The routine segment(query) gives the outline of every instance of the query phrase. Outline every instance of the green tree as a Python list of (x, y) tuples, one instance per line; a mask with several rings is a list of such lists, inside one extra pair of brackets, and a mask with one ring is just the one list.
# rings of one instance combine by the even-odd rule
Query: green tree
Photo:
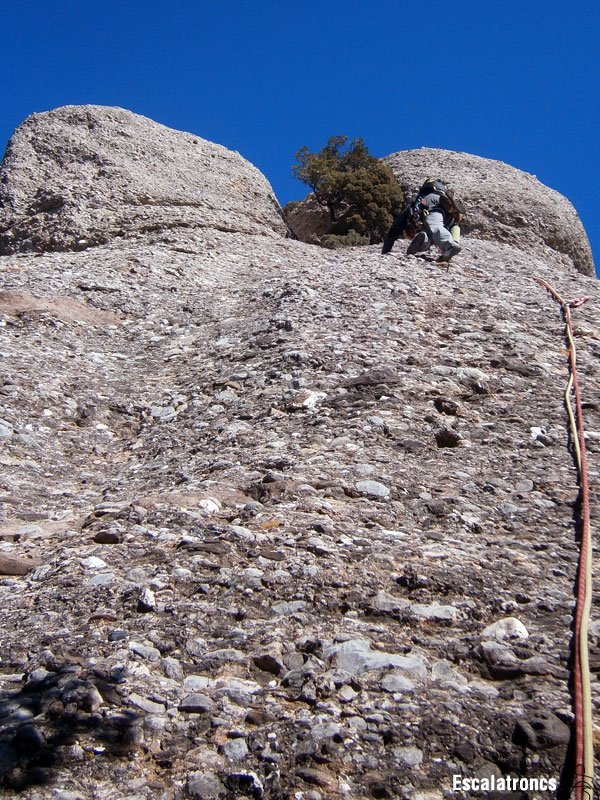
[[(401, 209), (403, 197), (397, 181), (391, 169), (369, 153), (362, 138), (353, 139), (348, 145), (348, 136), (331, 136), (322, 150), (313, 154), (304, 146), (295, 154), (297, 163), (292, 166), (292, 173), (311, 188), (318, 203), (328, 209), (332, 225), (330, 233), (337, 237), (347, 236), (351, 232), (359, 234), (362, 240), (373, 244), (382, 241), (390, 226), (394, 216)], [(357, 240), (356, 236), (350, 236), (347, 244), (354, 244)]]

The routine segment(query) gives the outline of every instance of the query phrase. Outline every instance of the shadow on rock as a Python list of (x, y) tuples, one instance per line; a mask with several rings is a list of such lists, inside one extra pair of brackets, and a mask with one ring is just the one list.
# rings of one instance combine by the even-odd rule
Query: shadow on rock
[(119, 675), (82, 674), (81, 668), (65, 665), (52, 672), (40, 669), (27, 676), (22, 690), (0, 692), (0, 787), (19, 792), (31, 786), (51, 783), (54, 770), (66, 762), (83, 762), (87, 757), (104, 755), (124, 756), (130, 751), (135, 743), (137, 713), (115, 707), (121, 703), (116, 687), (119, 682)]

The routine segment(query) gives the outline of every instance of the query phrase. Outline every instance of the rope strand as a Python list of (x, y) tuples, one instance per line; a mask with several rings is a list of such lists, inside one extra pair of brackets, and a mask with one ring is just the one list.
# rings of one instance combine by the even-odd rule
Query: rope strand
[(570, 308), (577, 308), (590, 298), (584, 296), (569, 302), (565, 301), (555, 289), (542, 279), (535, 277), (535, 281), (546, 290), (562, 308), (569, 347), (569, 365), (570, 373), (565, 395), (565, 400), (571, 428), (571, 435), (578, 470), (580, 490), (581, 538), (576, 589), (576, 601), (574, 625), (574, 664), (573, 669), (575, 732), (575, 777), (574, 788), (576, 800), (593, 800), (594, 768), (592, 713), (588, 644), (588, 629), (592, 592), (592, 548), (589, 505), (589, 489), (584, 426), (581, 397), (576, 365), (576, 352)]

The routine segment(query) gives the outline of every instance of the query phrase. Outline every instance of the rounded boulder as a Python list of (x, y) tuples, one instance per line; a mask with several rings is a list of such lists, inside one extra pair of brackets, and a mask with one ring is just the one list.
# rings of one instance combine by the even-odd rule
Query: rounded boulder
[(175, 229), (212, 228), (228, 232), (283, 237), (289, 234), (279, 205), (265, 176), (238, 153), (185, 132), (174, 130), (121, 108), (88, 105), (68, 106), (30, 116), (13, 132), (0, 171), (0, 253), (81, 250), (119, 238), (168, 232)]
[(586, 275), (594, 276), (594, 262), (588, 237), (576, 211), (570, 201), (558, 192), (544, 185), (534, 176), (502, 162), (465, 153), (428, 148), (396, 152), (383, 159), (395, 174), (406, 196), (411, 197), (428, 177), (441, 178), (453, 189), (466, 206), (466, 213), (461, 226), (463, 233), (474, 238), (504, 242), (525, 251), (532, 252), (543, 258), (546, 247), (568, 257), (578, 271)]

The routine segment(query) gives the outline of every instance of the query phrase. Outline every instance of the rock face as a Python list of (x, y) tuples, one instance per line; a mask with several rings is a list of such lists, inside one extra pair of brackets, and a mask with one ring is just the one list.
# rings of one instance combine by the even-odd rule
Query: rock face
[(286, 221), (294, 235), (299, 241), (313, 244), (319, 242), (320, 237), (330, 232), (332, 224), (328, 211), (315, 200), (314, 195), (310, 194), (305, 200), (298, 203), (286, 216)]
[(262, 174), (238, 154), (195, 136), (169, 129), (123, 109), (92, 106), (70, 106), (30, 116), (11, 137), (0, 175), (0, 253), (58, 250), (79, 250), (120, 237), (129, 237), (153, 230), (207, 227), (260, 235), (286, 235), (287, 229), (272, 189)]
[(588, 238), (573, 205), (562, 195), (539, 182), (535, 177), (499, 161), (491, 160), (468, 154), (428, 148), (401, 151), (382, 159), (395, 173), (406, 195), (410, 197), (428, 177), (442, 177), (466, 204), (467, 212), (463, 227), (464, 233), (475, 238), (503, 242), (544, 257), (549, 248), (570, 258), (576, 269), (585, 275), (594, 276), (594, 263)]
[[(552, 250), (543, 259), (508, 244), (469, 238), (448, 272), (425, 258), (409, 257), (400, 243), (384, 258), (374, 246), (332, 252), (275, 235), (272, 217), (248, 234), (209, 226), (153, 228), (79, 252), (4, 255), (0, 258), (2, 351), (0, 435), (0, 561), (20, 567), (0, 577), (0, 602), (5, 611), (0, 648), (0, 786), (26, 800), (253, 798), (440, 800), (451, 793), (453, 775), (559, 778), (568, 747), (572, 717), (568, 685), (573, 589), (577, 566), (577, 484), (562, 400), (567, 377), (560, 310), (529, 275), (541, 275), (570, 299), (587, 293), (591, 301), (573, 311), (587, 433), (592, 521), (600, 514), (596, 480), (600, 470), (599, 284)], [(599, 621), (590, 628), (594, 712), (600, 711), (596, 677), (600, 655)]]

